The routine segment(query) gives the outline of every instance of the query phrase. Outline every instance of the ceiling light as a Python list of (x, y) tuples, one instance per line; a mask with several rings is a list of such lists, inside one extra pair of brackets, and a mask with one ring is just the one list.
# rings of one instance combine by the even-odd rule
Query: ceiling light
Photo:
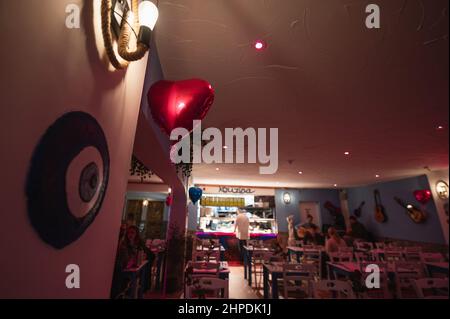
[(216, 171), (219, 171), (220, 169), (221, 168), (216, 168)]
[(298, 174), (303, 175), (303, 172), (301, 171), (298, 172), (300, 173)]
[(350, 152), (347, 151), (343, 154), (347, 156), (350, 155)]
[(334, 184), (334, 187), (338, 187), (338, 184)]
[(439, 130), (443, 130), (444, 128), (444, 126), (440, 125), (439, 126), (438, 125), (436, 129)]
[(375, 175), (376, 178), (380, 178), (380, 175), (378, 174)]
[(258, 40), (254, 42), (254, 47), (257, 51), (261, 51), (265, 49), (267, 46), (267, 45), (264, 41), (260, 40)]

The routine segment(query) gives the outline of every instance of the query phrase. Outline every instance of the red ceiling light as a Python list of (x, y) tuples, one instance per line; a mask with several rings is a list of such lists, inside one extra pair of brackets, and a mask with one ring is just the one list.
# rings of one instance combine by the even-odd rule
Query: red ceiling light
[(253, 45), (254, 45), (254, 48), (258, 51), (262, 51), (266, 49), (267, 47), (267, 43), (265, 41), (261, 40), (256, 40)]

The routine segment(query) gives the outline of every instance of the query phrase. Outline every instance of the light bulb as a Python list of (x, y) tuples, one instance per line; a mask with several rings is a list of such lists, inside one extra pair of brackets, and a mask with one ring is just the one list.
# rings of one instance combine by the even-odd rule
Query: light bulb
[(148, 0), (143, 0), (139, 5), (139, 22), (141, 26), (143, 26), (148, 27), (152, 32), (154, 28), (158, 19), (159, 13), (158, 9), (154, 3)]

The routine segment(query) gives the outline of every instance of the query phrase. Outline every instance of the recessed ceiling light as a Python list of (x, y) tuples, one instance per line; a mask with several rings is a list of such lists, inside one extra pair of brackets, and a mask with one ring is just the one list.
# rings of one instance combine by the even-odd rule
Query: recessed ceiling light
[(298, 174), (303, 175), (303, 171), (299, 171)]
[(439, 130), (443, 130), (444, 128), (444, 126), (440, 125), (439, 126), (438, 125), (436, 129)]
[(220, 169), (221, 168), (216, 168), (216, 171), (219, 171)]
[(350, 155), (350, 152), (347, 151), (343, 154), (347, 156)]
[(228, 149), (228, 146), (224, 145), (226, 146), (223, 146), (223, 149)]
[(376, 178), (380, 178), (380, 175), (378, 174), (375, 175)]
[(257, 51), (261, 51), (265, 49), (267, 46), (266, 42), (262, 40), (256, 40), (254, 43), (254, 47)]
[(334, 184), (334, 187), (338, 187), (338, 184)]

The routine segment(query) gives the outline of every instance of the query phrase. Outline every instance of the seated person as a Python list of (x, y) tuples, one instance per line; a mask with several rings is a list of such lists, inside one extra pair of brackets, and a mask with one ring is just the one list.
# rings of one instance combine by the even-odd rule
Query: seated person
[[(114, 273), (113, 286), (111, 294), (111, 298), (116, 298), (118, 294), (124, 290), (127, 284), (127, 278), (123, 272), (126, 269), (139, 267), (145, 259), (148, 260), (146, 272), (150, 277), (152, 264), (155, 257), (153, 253), (145, 245), (139, 234), (139, 229), (135, 226), (129, 226), (126, 230), (125, 234), (121, 239), (118, 248)], [(150, 282), (144, 284), (144, 290), (148, 289)]]
[(304, 244), (311, 245), (319, 245), (323, 246), (325, 243), (325, 239), (324, 237), (319, 230), (318, 226), (314, 225), (307, 231), (303, 240)]
[(307, 222), (302, 224), (296, 225), (295, 227), (297, 234), (299, 240), (302, 240), (305, 235), (305, 232), (310, 230), (313, 227), (318, 227), (313, 221), (314, 219), (312, 215), (308, 214), (307, 217)]
[(339, 235), (334, 227), (330, 227), (328, 230), (328, 234), (329, 238), (326, 242), (325, 248), (327, 253), (334, 253), (339, 251), (339, 247), (347, 247), (347, 245), (345, 241)]
[(347, 235), (353, 238), (354, 239), (360, 239), (366, 241), (370, 241), (371, 236), (370, 235), (370, 234), (362, 223), (359, 222), (355, 216), (351, 216), (350, 219), (350, 223), (351, 227), (352, 228), (347, 231)]

